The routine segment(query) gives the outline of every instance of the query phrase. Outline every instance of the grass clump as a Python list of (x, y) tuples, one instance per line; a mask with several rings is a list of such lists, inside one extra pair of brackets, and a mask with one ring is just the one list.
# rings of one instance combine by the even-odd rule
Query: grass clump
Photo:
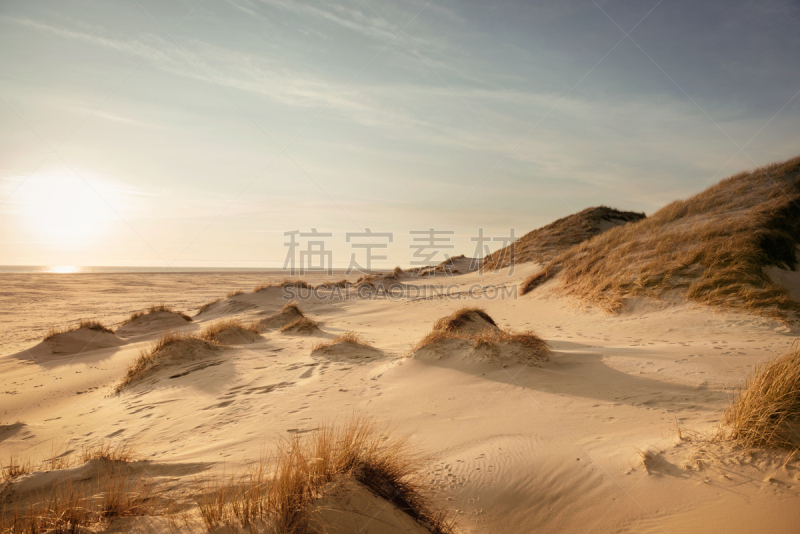
[(265, 531), (289, 534), (303, 534), (314, 531), (312, 508), (314, 501), (324, 495), (325, 490), (350, 480), (359, 483), (375, 495), (388, 501), (435, 534), (455, 533), (455, 523), (446, 510), (434, 505), (430, 488), (423, 480), (424, 457), (411, 450), (406, 439), (394, 439), (378, 431), (374, 423), (363, 419), (356, 419), (341, 426), (326, 425), (304, 437), (296, 436), (279, 444), (274, 460), (264, 457), (245, 474), (207, 483), (201, 490), (198, 500), (202, 517), (209, 532), (225, 524), (231, 530), (260, 528)]
[(240, 289), (236, 290), (233, 290), (229, 292), (226, 294), (226, 298), (231, 298), (233, 297), (244, 293), (244, 291)]
[(233, 318), (228, 318), (217, 321), (207, 326), (199, 333), (197, 337), (202, 340), (210, 342), (216, 342), (219, 335), (229, 329), (237, 329), (251, 332), (255, 334), (260, 334), (260, 330), (258, 322), (245, 322), (239, 319)]
[(705, 305), (751, 312), (786, 322), (794, 321), (800, 313), (800, 303), (792, 299), (788, 290), (771, 279), (765, 268), (774, 267), (795, 270), (799, 264), (796, 252), (800, 241), (800, 157), (732, 176), (688, 199), (673, 202), (646, 219), (614, 228), (561, 252), (546, 263), (542, 271), (531, 276), (520, 289), (523, 294), (534, 289), (549, 279), (557, 279), (556, 292), (596, 305), (609, 312), (617, 312), (624, 308), (626, 299), (637, 296), (660, 298), (674, 294)]
[(302, 317), (280, 328), (280, 332), (295, 332), (305, 334), (313, 333), (319, 331), (318, 322), (306, 317)]
[(58, 335), (75, 331), (84, 328), (100, 333), (108, 333), (113, 334), (114, 330), (95, 320), (87, 320), (81, 319), (78, 325), (74, 327), (69, 327), (60, 329), (52, 327), (44, 339), (44, 341), (50, 340)]
[(50, 455), (42, 460), (38, 468), (34, 468), (34, 464), (29, 458), (23, 460), (19, 454), (15, 452), (11, 454), (7, 465), (0, 461), (0, 471), (4, 480), (8, 481), (36, 470), (54, 471), (81, 465), (91, 460), (97, 459), (112, 462), (131, 462), (135, 460), (134, 446), (127, 442), (118, 442), (114, 444), (103, 440), (94, 445), (84, 444), (78, 452), (70, 447), (70, 442), (52, 443)]
[(33, 463), (28, 459), (24, 459), (16, 452), (12, 452), (10, 456), (7, 464), (0, 462), (0, 473), (4, 481), (8, 482), (18, 477), (29, 473), (33, 471)]
[(304, 315), (297, 302), (298, 301), (292, 301), (283, 305), (279, 313), (286, 314), (296, 314), (300, 316), (300, 317), (304, 317)]
[(354, 332), (346, 332), (339, 335), (332, 340), (324, 342), (315, 343), (312, 347), (312, 352), (324, 350), (332, 347), (336, 345), (354, 345), (372, 348), (369, 344), (362, 339), (361, 335)]
[[(31, 483), (35, 485), (41, 480), (43, 484), (38, 490), (28, 490), (27, 494), (13, 486), (0, 505), (0, 534), (25, 534), (94, 532), (92, 528), (114, 517), (148, 515), (161, 511), (160, 496), (151, 480), (135, 473), (129, 466), (123, 464), (133, 461), (133, 448), (128, 444), (122, 443), (115, 445), (105, 442), (93, 446), (84, 446), (79, 454), (68, 448), (68, 443), (52, 446), (53, 457), (43, 461), (39, 470), (55, 471), (83, 464), (90, 460), (99, 459), (108, 462), (99, 466), (99, 472), (89, 471), (89, 476), (76, 478), (73, 474), (62, 473), (38, 479), (34, 478)], [(31, 461), (20, 461), (18, 455), (13, 455), (11, 466), (24, 466), (23, 471), (17, 467), (13, 470), (3, 469), (6, 481), (9, 485), (16, 477), (33, 471)]]
[(293, 287), (299, 288), (312, 289), (313, 287), (312, 285), (304, 280), (300, 279), (289, 279), (287, 278), (278, 283), (260, 284), (254, 288), (253, 293), (256, 293), (263, 290), (274, 287), (280, 288)]
[(485, 257), (480, 266), (482, 271), (491, 271), (517, 263), (534, 262), (547, 262), (568, 248), (586, 241), (611, 227), (637, 221), (646, 218), (644, 213), (622, 211), (604, 206), (586, 208), (579, 212), (557, 220), (541, 228), (531, 231), (520, 238), (518, 242), (509, 245)]
[(473, 349), (487, 349), (493, 352), (497, 352), (499, 344), (506, 344), (521, 348), (538, 359), (546, 359), (549, 355), (550, 349), (547, 343), (532, 331), (516, 332), (502, 330), (485, 310), (475, 307), (463, 307), (450, 315), (439, 319), (435, 322), (432, 331), (424, 337), (412, 348), (412, 352), (429, 347), (433, 347), (449, 340), (461, 340), (469, 343)]
[(475, 323), (480, 324), (481, 320), (492, 326), (497, 326), (495, 321), (490, 317), (486, 311), (481, 308), (473, 307), (463, 307), (450, 315), (439, 319), (434, 324), (433, 331), (455, 332), (459, 331), (470, 323)]
[(135, 450), (131, 443), (121, 441), (114, 444), (105, 441), (101, 441), (95, 445), (83, 445), (81, 452), (81, 457), (82, 463), (96, 459), (114, 462), (131, 462), (135, 460)]
[(100, 476), (87, 480), (74, 481), (68, 476), (60, 476), (36, 495), (23, 500), (17, 493), (11, 493), (9, 500), (0, 504), (0, 532), (10, 534), (70, 533), (87, 532), (115, 517), (153, 515), (161, 510), (161, 500), (152, 481), (118, 465), (109, 465)]
[(184, 313), (176, 311), (171, 307), (164, 304), (160, 304), (158, 305), (153, 305), (145, 310), (141, 310), (133, 313), (123, 324), (127, 324), (139, 318), (150, 314), (162, 312), (171, 313), (178, 315), (186, 321), (191, 323), (192, 318)]
[(207, 311), (210, 307), (219, 302), (223, 299), (222, 298), (218, 298), (216, 299), (208, 302), (202, 305), (199, 309), (196, 315), (196, 316), (201, 314)]
[(280, 311), (273, 314), (260, 320), (259, 323), (260, 328), (265, 329), (270, 329), (281, 328), (305, 317), (297, 302), (295, 300), (284, 304)]
[(770, 447), (792, 449), (800, 448), (800, 347), (794, 347), (789, 352), (773, 360), (755, 367), (744, 386), (736, 392), (731, 403), (724, 412), (718, 435), (720, 439), (731, 440), (739, 443), (745, 447)]

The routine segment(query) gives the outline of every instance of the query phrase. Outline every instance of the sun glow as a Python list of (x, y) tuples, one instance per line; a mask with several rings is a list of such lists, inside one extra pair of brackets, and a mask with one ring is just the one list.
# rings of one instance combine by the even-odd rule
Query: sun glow
[(76, 266), (68, 266), (55, 266), (48, 268), (48, 272), (52, 273), (63, 274), (70, 274), (79, 273), (81, 270), (81, 268)]
[(65, 243), (74, 243), (83, 242), (99, 235), (107, 216), (108, 208), (83, 181), (76, 177), (60, 175), (62, 176), (47, 176), (31, 177), (25, 185), (24, 197), (21, 203), (22, 214), (25, 220), (25, 226), (40, 238)]

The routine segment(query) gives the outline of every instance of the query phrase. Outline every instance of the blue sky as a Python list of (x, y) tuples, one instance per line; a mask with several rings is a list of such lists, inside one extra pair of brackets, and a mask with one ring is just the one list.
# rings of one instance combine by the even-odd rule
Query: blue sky
[(410, 230), (454, 230), (452, 253), (472, 254), (478, 227), (491, 236), (523, 233), (588, 206), (602, 204), (650, 213), (672, 200), (692, 194), (733, 173), (799, 154), (800, 142), (800, 6), (795, 2), (550, 2), (358, 1), (338, 3), (278, 0), (132, 1), (113, 2), (2, 2), (0, 8), (0, 248), (4, 264), (256, 266), (281, 267), (286, 254), (284, 231), (317, 229), (334, 234), (326, 242), (338, 267), (346, 265), (353, 251), (344, 234), (368, 229), (395, 234), (383, 267), (412, 261)]

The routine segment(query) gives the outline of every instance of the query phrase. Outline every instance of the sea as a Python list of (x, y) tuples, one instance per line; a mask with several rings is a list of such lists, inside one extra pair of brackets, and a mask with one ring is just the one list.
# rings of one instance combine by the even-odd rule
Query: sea
[[(0, 265), (0, 273), (13, 274), (24, 274), (28, 273), (77, 274), (140, 273), (282, 273), (290, 275), (297, 274), (281, 268), (235, 267), (194, 267), (178, 266), (166, 267), (144, 266), (76, 266), (68, 265), (46, 266), (38, 266)], [(332, 269), (332, 273), (341, 273), (346, 269)], [(308, 270), (309, 275), (314, 271)]]

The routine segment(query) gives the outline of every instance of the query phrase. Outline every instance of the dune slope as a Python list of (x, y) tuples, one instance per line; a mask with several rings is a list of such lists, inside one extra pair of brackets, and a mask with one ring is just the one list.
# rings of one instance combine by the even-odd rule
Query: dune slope
[(773, 267), (794, 270), (798, 263), (796, 252), (800, 239), (800, 157), (733, 176), (686, 200), (675, 201), (637, 223), (616, 228), (559, 254), (523, 283), (523, 294), (554, 278), (558, 293), (580, 298), (610, 311), (622, 310), (628, 297), (643, 296), (661, 298), (673, 292), (692, 301), (753, 312), (781, 320), (796, 318), (800, 304), (791, 297), (789, 289), (775, 282), (766, 269)]
[(482, 265), (483, 270), (493, 270), (508, 266), (513, 263), (547, 262), (569, 247), (579, 244), (612, 228), (642, 219), (646, 216), (641, 213), (618, 210), (603, 206), (584, 209), (579, 212), (557, 220), (541, 228), (532, 231), (522, 236), (514, 246), (510, 245), (495, 252), (485, 258)]

